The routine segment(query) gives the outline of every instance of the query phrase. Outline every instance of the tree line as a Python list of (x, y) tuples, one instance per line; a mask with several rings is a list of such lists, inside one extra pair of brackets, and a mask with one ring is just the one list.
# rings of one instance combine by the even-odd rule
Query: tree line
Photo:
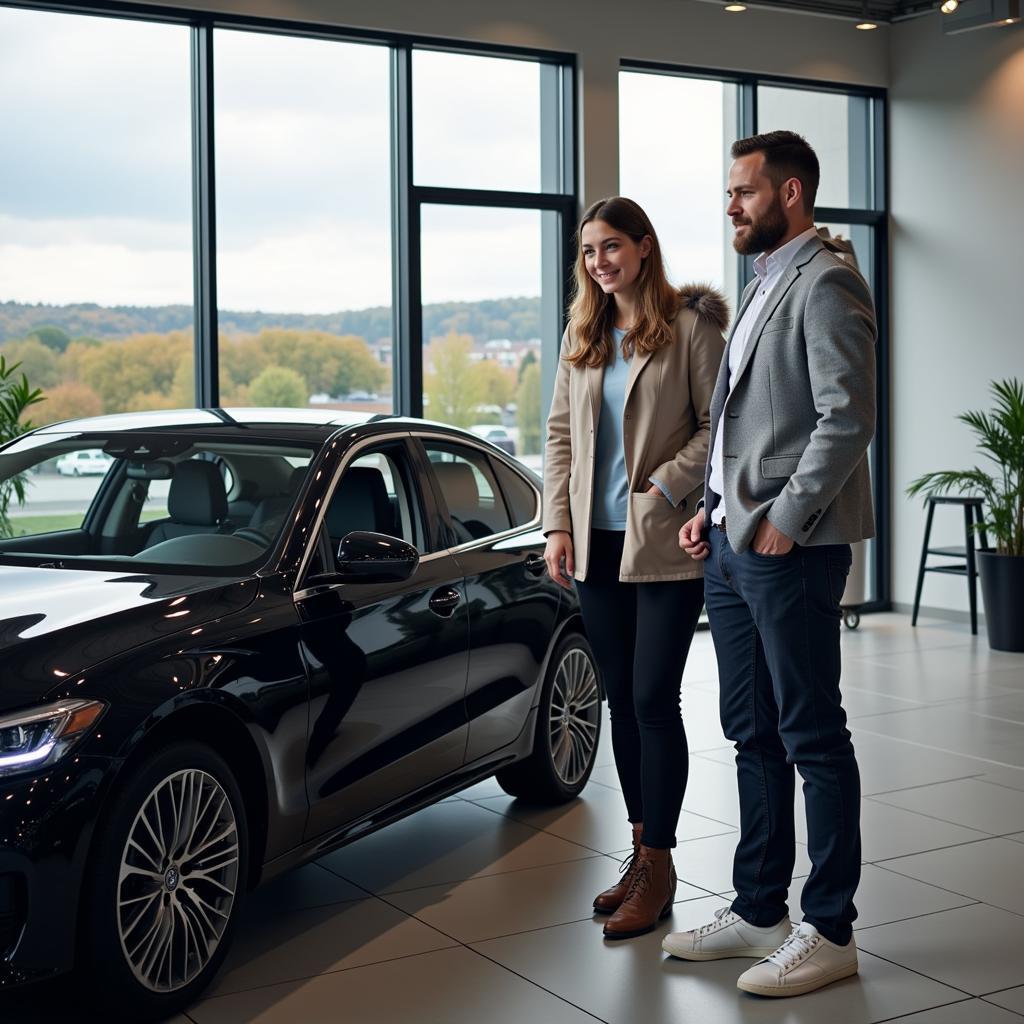
[[(0, 344), (0, 355), (25, 375), (31, 387), (41, 389), (44, 401), (32, 408), (34, 425), (109, 413), (195, 406), (193, 337), (191, 330), (139, 333), (120, 340), (102, 341), (91, 336), (72, 338), (54, 324), (34, 329), (27, 337)], [(220, 403), (224, 406), (304, 407), (315, 394), (343, 397), (353, 392), (391, 394), (391, 370), (379, 362), (363, 336), (276, 327), (248, 335), (221, 334), (219, 345)], [(458, 426), (498, 421), (501, 417), (492, 410), (515, 407), (522, 454), (540, 451), (540, 364), (530, 351), (516, 371), (491, 360), (473, 358), (473, 337), (452, 331), (431, 340), (424, 353), (424, 397), (427, 417)]]
[[(192, 330), (194, 311), (191, 305), (137, 306), (106, 307), (91, 303), (59, 305), (0, 302), (0, 343), (24, 338), (41, 331), (48, 334), (50, 347), (66, 347), (72, 338), (121, 339), (134, 335)], [(480, 339), (506, 338), (518, 342), (540, 337), (540, 299), (536, 297), (511, 297), (492, 300), (428, 304), (423, 307), (424, 337), (444, 337), (451, 333), (468, 334)], [(280, 314), (219, 310), (219, 328), (227, 335), (255, 335), (268, 328), (318, 331), (341, 336), (355, 336), (375, 341), (392, 336), (392, 308), (382, 306), (324, 314)]]

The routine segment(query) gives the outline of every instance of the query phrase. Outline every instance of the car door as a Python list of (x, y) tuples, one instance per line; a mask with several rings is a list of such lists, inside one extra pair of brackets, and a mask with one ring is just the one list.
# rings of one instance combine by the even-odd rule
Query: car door
[(302, 648), (310, 680), (310, 722), (306, 764), (310, 811), (307, 839), (361, 820), (461, 767), (468, 733), (464, 699), (468, 661), (468, 615), (461, 569), (453, 556), (438, 542), (441, 526), (431, 490), (422, 487), (406, 441), (402, 439), (370, 444), (348, 460), (328, 497), (317, 558), (329, 560), (330, 569), (341, 537), (356, 529), (392, 535), (415, 545), (422, 555), (412, 577), (400, 583), (309, 583), (295, 594), (301, 621)]
[(558, 616), (562, 590), (547, 576), (543, 555), (545, 540), (540, 531), (540, 496), (534, 484), (510, 464), (474, 444), (424, 434), (419, 438), (451, 536), (452, 551), (464, 573), (469, 612), (470, 652), (466, 700), (469, 734), (466, 757), (467, 764), (515, 741), (527, 722)]

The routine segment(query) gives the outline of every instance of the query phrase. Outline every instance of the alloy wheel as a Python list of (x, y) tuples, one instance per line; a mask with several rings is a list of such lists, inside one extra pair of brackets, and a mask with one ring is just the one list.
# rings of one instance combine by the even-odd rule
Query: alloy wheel
[(152, 790), (133, 821), (121, 858), (117, 892), (117, 924), (121, 947), (136, 979), (150, 991), (168, 993), (182, 988), (198, 976), (214, 956), (231, 916), (239, 882), (239, 839), (236, 817), (227, 793), (213, 775), (195, 768), (170, 774)]
[(549, 737), (552, 760), (556, 773), (565, 785), (574, 786), (586, 773), (594, 755), (599, 731), (600, 697), (596, 673), (592, 661), (585, 651), (576, 646), (566, 652), (559, 664), (553, 681), (549, 719)]

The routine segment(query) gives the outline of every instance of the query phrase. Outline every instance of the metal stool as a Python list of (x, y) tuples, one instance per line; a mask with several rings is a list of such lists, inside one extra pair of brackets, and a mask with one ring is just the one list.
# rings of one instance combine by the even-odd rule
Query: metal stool
[[(912, 618), (912, 626), (916, 626), (925, 572), (932, 572), (966, 576), (968, 581), (971, 627), (972, 634), (977, 634), (977, 600), (976, 596), (977, 574), (973, 523), (983, 523), (983, 499), (979, 497), (933, 497), (928, 498), (928, 509)], [(962, 506), (964, 513), (965, 547), (929, 548), (929, 541), (935, 507), (940, 504)], [(930, 566), (926, 564), (929, 554), (964, 559), (963, 562)], [(980, 531), (983, 550), (988, 547), (986, 531), (982, 527)]]

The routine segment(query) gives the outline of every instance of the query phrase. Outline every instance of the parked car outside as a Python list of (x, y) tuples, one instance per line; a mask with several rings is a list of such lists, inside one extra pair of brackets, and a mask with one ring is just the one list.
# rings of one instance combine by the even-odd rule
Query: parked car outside
[[(167, 1018), (194, 1001), (224, 962), (248, 889), (492, 775), (512, 795), (552, 804), (578, 796), (593, 769), (601, 724), (599, 683), (574, 592), (555, 585), (544, 569), (539, 482), (531, 472), (471, 433), (411, 419), (302, 409), (133, 413), (44, 427), (0, 448), (0, 483), (43, 461), (101, 449), (112, 461), (78, 528), (0, 539), (0, 989), (78, 968), (91, 1007), (130, 1022)], [(143, 514), (150, 487), (165, 493), (166, 515)]]
[(498, 424), (481, 424), (469, 427), (470, 432), (492, 443), (513, 457), (516, 455), (516, 446), (514, 440), (506, 428)]
[(55, 461), (55, 468), (59, 474), (67, 476), (102, 475), (108, 471), (113, 462), (112, 458), (102, 450), (96, 449), (81, 449), (62, 456)]

